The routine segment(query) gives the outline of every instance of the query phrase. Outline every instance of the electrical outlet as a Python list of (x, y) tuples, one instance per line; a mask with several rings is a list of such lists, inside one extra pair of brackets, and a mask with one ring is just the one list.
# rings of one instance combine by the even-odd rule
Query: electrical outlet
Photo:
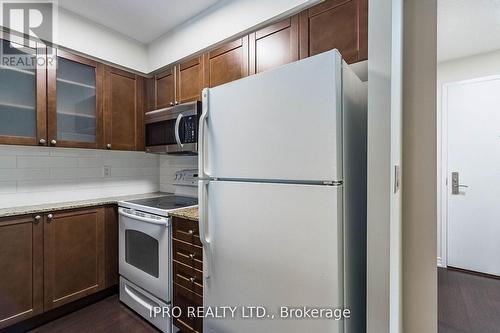
[(103, 169), (103, 175), (106, 179), (107, 178), (111, 177), (111, 167), (109, 166), (104, 166)]

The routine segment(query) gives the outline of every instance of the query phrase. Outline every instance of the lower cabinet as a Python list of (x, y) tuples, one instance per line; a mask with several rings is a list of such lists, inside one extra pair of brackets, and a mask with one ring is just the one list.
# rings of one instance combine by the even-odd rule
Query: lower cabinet
[(203, 306), (203, 253), (200, 245), (198, 231), (198, 222), (190, 220), (174, 217), (173, 223), (173, 306), (179, 307), (182, 311), (182, 315), (178, 318), (174, 318), (174, 325), (184, 333), (203, 332), (203, 322), (202, 318), (193, 318), (188, 316), (188, 308), (193, 307), (199, 307)]
[(29, 216), (0, 219), (0, 329), (43, 312), (43, 224), (41, 220), (36, 220)]
[(105, 279), (104, 208), (92, 208), (66, 212), (58, 212), (46, 215), (44, 223), (44, 309), (48, 310), (75, 300), (104, 289)]
[(52, 212), (48, 213), (2, 218), (0, 224), (0, 328), (8, 326), (115, 285), (118, 280), (118, 257), (117, 252), (118, 220), (115, 206), (105, 206)]

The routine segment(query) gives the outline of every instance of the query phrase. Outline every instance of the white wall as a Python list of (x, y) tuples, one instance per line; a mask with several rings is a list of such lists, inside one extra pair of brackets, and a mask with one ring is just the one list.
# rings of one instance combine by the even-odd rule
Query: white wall
[(205, 49), (212, 45), (223, 41), (281, 15), (285, 16), (316, 3), (322, 0), (234, 0), (221, 2), (221, 5), (213, 7), (208, 11), (178, 27), (172, 31), (152, 42), (148, 47), (148, 55), (149, 69), (153, 71), (195, 53)]
[[(155, 192), (159, 190), (159, 156), (141, 152), (129, 152), (83, 149), (75, 149), (0, 145), (0, 208), (90, 199), (113, 196)], [(104, 177), (103, 166), (111, 166), (111, 177)]]
[(60, 7), (58, 14), (58, 27), (56, 37), (56, 43), (60, 45), (87, 55), (140, 72), (145, 73), (149, 72), (148, 59), (146, 46), (139, 42), (73, 13)]
[(367, 317), (367, 333), (377, 333), (381, 332), (396, 333), (402, 332), (402, 293), (401, 198), (401, 191), (394, 193), (394, 165), (401, 165), (402, 61), (402, 34), (403, 0), (371, 0), (369, 8), (368, 96), (368, 256)]
[[(437, 105), (438, 115), (437, 119), (438, 125), (438, 142), (437, 146), (438, 150), (438, 193), (442, 194), (441, 187), (443, 180), (441, 176), (441, 128), (442, 124), (441, 119), (441, 97), (443, 84), (450, 82), (458, 81), (495, 75), (500, 75), (500, 50), (486, 53), (439, 63), (437, 69)], [(438, 223), (437, 230), (438, 252), (438, 266), (446, 266), (447, 258), (446, 243), (446, 222), (442, 217), (442, 211), (443, 199), (440, 194), (438, 198), (438, 208), (437, 217)]]
[(437, 333), (438, 308), (437, 304), (436, 229), (437, 199), (436, 182), (437, 167), (436, 80), (437, 44), (437, 0), (404, 0), (404, 35), (403, 102), (403, 239), (403, 327), (403, 333)]

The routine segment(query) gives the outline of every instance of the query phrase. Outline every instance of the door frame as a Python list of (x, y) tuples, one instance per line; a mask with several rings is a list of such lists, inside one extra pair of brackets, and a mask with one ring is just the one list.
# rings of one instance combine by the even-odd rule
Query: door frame
[(440, 191), (438, 198), (438, 204), (441, 208), (440, 213), (438, 217), (440, 221), (440, 246), (441, 256), (437, 257), (437, 266), (445, 268), (448, 266), (448, 255), (450, 251), (448, 239), (448, 235), (450, 231), (449, 214), (449, 205), (448, 176), (448, 100), (448, 90), (450, 87), (464, 85), (477, 82), (485, 82), (489, 81), (500, 80), (500, 75), (491, 75), (482, 77), (448, 82), (443, 83), (441, 89), (441, 110), (440, 119), (441, 125), (438, 129), (438, 137), (441, 141), (440, 146), (441, 151), (438, 160), (440, 167), (438, 170), (438, 191)]

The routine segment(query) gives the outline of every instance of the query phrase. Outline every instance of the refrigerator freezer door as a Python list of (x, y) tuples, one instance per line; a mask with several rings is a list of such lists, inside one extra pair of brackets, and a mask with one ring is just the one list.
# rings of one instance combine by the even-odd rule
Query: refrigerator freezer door
[(205, 114), (200, 122), (200, 135), (204, 135), (200, 142), (205, 144), (200, 149), (200, 161), (204, 166), (200, 172), (202, 176), (223, 179), (310, 181), (333, 181), (342, 180), (342, 131), (341, 92), (342, 61), (338, 52), (334, 50), (214, 88), (204, 90), (203, 94)]
[[(338, 308), (343, 306), (343, 284), (341, 187), (310, 185), (209, 181), (207, 186), (206, 199), (201, 205), (206, 205), (206, 216), (203, 220), (209, 248), (204, 251), (204, 265), (209, 266), (210, 277), (204, 280), (204, 307), (236, 306), (235, 319), (228, 315), (224, 318), (204, 318), (204, 333), (247, 333), (264, 332), (281, 333), (324, 332), (333, 333), (342, 332), (343, 322), (330, 319), (280, 319), (280, 307)], [(267, 309), (265, 318), (243, 318), (244, 306), (261, 306)], [(245, 307), (247, 316), (250, 310)]]

